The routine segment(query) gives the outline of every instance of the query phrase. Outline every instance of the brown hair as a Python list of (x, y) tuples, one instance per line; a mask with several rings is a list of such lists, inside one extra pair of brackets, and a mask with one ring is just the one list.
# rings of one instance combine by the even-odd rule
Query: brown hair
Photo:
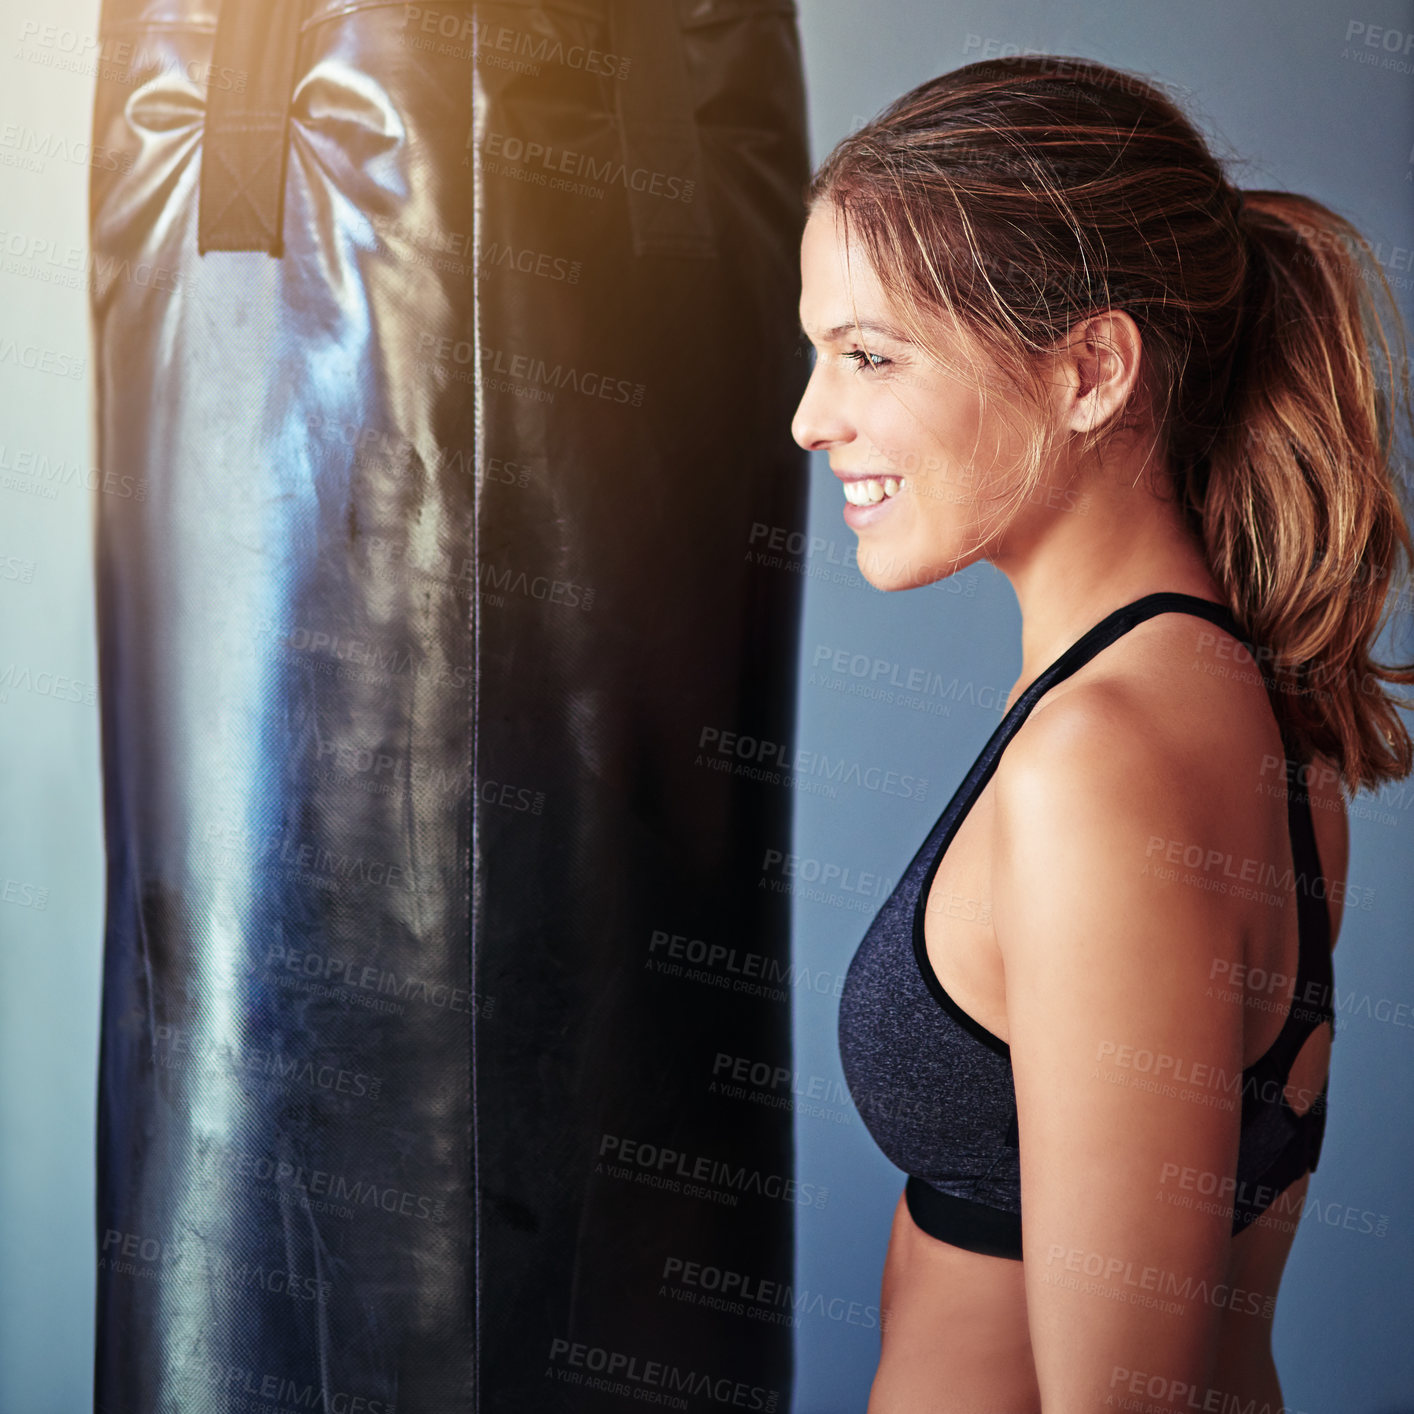
[(1299, 761), (1319, 752), (1336, 762), (1350, 791), (1406, 776), (1414, 766), (1414, 746), (1385, 683), (1414, 683), (1414, 666), (1385, 665), (1370, 657), (1396, 569), (1408, 570), (1414, 548), (1395, 482), (1395, 409), (1411, 407), (1404, 333), (1389, 288), (1368, 244), (1350, 223), (1311, 198), (1273, 190), (1238, 191), (1188, 117), (1154, 83), (1089, 60), (1029, 55), (968, 65), (917, 86), (840, 142), (816, 171), (806, 192), (811, 208), (826, 201), (860, 241), (907, 330), (924, 349), (941, 322), (982, 344), (1028, 420), (1030, 454), (1007, 504), (1012, 514), (1036, 488), (1053, 430), (1040, 425), (1040, 360), (1080, 318), (1107, 308), (1125, 309), (1141, 330), (1144, 356), (1132, 410), (1086, 438), (1094, 446), (1142, 410), (1152, 417), (1176, 497), (1234, 614), (1254, 644), (1289, 751)]

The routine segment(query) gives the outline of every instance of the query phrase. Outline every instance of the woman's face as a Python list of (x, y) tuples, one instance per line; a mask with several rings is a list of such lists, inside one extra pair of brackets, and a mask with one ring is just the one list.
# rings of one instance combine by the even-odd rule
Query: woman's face
[[(833, 205), (818, 206), (806, 223), (802, 246), (801, 324), (818, 353), (814, 369), (792, 422), (792, 435), (803, 448), (824, 451), (842, 484), (843, 517), (858, 536), (857, 561), (864, 578), (881, 590), (905, 589), (937, 581), (984, 557), (1001, 502), (994, 488), (1008, 484), (1022, 452), (1019, 434), (996, 417), (996, 397), (984, 400), (972, 382), (943, 370), (905, 337), (862, 247), (852, 239), (846, 247)], [(981, 357), (957, 340), (944, 347), (941, 335), (937, 351), (949, 363)]]

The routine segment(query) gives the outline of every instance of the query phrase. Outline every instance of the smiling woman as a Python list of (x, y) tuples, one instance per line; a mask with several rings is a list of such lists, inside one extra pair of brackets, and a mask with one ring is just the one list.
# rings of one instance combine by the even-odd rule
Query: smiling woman
[(1022, 669), (1001, 722), (863, 938), (840, 998), (840, 1050), (853, 1099), (882, 1150), (907, 1174), (883, 1270), (883, 1337), (870, 1414), (1080, 1413), (1138, 1397), (1146, 1410), (1281, 1406), (1270, 1338), (1278, 1285), (1323, 1133), (1334, 1014), (1332, 959), (1347, 871), (1346, 795), (1408, 775), (1414, 751), (1387, 684), (1414, 682), (1414, 670), (1372, 658), (1396, 570), (1407, 570), (1412, 540), (1393, 480), (1395, 410), (1410, 409), (1398, 320), (1368, 248), (1354, 227), (1309, 197), (1234, 188), (1190, 122), (1155, 85), (1086, 60), (1031, 56), (968, 66), (917, 87), (837, 146), (814, 176), (802, 249), (801, 323), (818, 356), (791, 430), (840, 477), (864, 577), (885, 591), (926, 585), (985, 559), (1007, 574), (1022, 608)]

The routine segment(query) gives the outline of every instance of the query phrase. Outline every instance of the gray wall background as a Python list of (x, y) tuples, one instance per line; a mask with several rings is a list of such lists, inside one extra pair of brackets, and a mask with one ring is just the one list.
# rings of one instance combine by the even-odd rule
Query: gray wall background
[[(8, 0), (0, 14), (0, 770), (6, 808), (0, 814), (0, 1414), (74, 1414), (91, 1396), (93, 1133), (103, 878), (91, 575), (92, 511), (86, 289), (60, 273), (87, 260), (85, 200), (98, 0)], [(810, 979), (796, 990), (796, 1071), (826, 1091), (820, 1114), (797, 1116), (800, 1176), (830, 1189), (825, 1207), (800, 1210), (798, 1286), (824, 1298), (799, 1317), (797, 1412), (862, 1411), (877, 1352), (877, 1286), (890, 1217), (902, 1180), (840, 1103), (834, 987), (872, 915), (990, 731), (1019, 666), (1019, 619), (1007, 582), (984, 565), (942, 585), (885, 597), (854, 572), (837, 488), (821, 459), (814, 478), (797, 744), (928, 777), (923, 803), (861, 790), (837, 799), (797, 797), (796, 957)], [(1414, 35), (1414, 6), (1383, 0), (1127, 0), (800, 0), (816, 160), (845, 132), (916, 82), (967, 61), (1028, 48), (1096, 57), (1191, 88), (1193, 110), (1247, 161), (1237, 179), (1307, 191), (1352, 216), (1384, 249), (1388, 274), (1414, 323), (1414, 54), (1362, 43), (1374, 30)], [(1414, 1409), (1414, 1198), (1404, 1181), (1414, 1164), (1414, 1028), (1352, 1013), (1339, 1024), (1327, 1145), (1286, 1276), (1275, 1335), (1288, 1406), (1315, 1414), (1403, 1414)], [(1347, 916), (1337, 953), (1338, 993), (1372, 1009), (1414, 1002), (1414, 783), (1363, 800), (1352, 824), (1352, 882), (1375, 891), (1376, 909)], [(958, 679), (948, 716), (924, 716), (811, 681), (819, 653), (840, 648)], [(1348, 1211), (1388, 1219), (1383, 1238), (1338, 1226)], [(48, 458), (53, 496), (35, 494), (23, 458)], [(1414, 654), (1407, 618), (1386, 651)]]
[(0, 1347), (0, 1414), (75, 1414), (92, 1406), (94, 1135), (104, 871), (92, 577), (93, 463), (89, 403), (87, 185), (99, 0), (4, 0), (0, 7)]
[[(1020, 617), (1008, 581), (984, 564), (940, 585), (885, 595), (860, 578), (849, 557), (856, 538), (841, 517), (842, 497), (823, 454), (815, 454), (813, 484), (796, 745), (928, 778), (924, 803), (854, 788), (834, 800), (801, 792), (796, 801), (795, 962), (813, 977), (796, 989), (796, 1086), (828, 1097), (796, 1117), (800, 1176), (830, 1189), (825, 1208), (799, 1212), (797, 1287), (826, 1299), (805, 1307), (799, 1321), (795, 1410), (802, 1414), (856, 1414), (864, 1408), (878, 1350), (878, 1280), (902, 1177), (838, 1100), (837, 999), (808, 990), (842, 976), (863, 932), (988, 736), (1020, 668)], [(847, 132), (920, 81), (974, 60), (1031, 50), (1095, 58), (1191, 90), (1186, 106), (1226, 153), (1238, 154), (1237, 183), (1304, 191), (1349, 216), (1375, 242), (1408, 322), (1414, 314), (1414, 5), (1376, 0), (1011, 0), (801, 0), (814, 162)], [(1414, 780), (1353, 808), (1351, 883), (1374, 890), (1373, 909), (1347, 912), (1335, 953), (1338, 1015), (1326, 1142), (1284, 1278), (1273, 1340), (1287, 1407), (1311, 1414), (1406, 1414), (1414, 1405), (1414, 1190), (1414, 849)], [(866, 684), (819, 667), (838, 649), (958, 680), (949, 715), (929, 715), (857, 694)], [(1414, 658), (1414, 636), (1407, 611), (1383, 639), (1384, 657)], [(1358, 1230), (1387, 1220), (1384, 1237)]]

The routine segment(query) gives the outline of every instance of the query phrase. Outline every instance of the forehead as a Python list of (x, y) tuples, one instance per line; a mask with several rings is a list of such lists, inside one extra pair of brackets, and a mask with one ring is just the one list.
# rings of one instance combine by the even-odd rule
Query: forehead
[(822, 343), (854, 333), (856, 329), (897, 338), (901, 336), (890, 304), (861, 243), (851, 235), (846, 241), (843, 222), (833, 204), (825, 203), (810, 213), (802, 238), (801, 253), (802, 288), (799, 311), (802, 330), (813, 340)]

